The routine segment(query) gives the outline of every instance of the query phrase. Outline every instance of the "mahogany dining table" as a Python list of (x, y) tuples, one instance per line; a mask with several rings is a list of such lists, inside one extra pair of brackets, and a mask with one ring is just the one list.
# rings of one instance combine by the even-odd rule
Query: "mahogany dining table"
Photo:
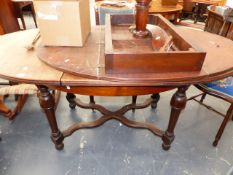
[[(177, 72), (129, 74), (108, 75), (104, 71), (104, 27), (95, 25), (84, 47), (80, 48), (70, 47), (42, 47), (39, 40), (34, 49), (28, 50), (24, 47), (31, 44), (33, 40), (38, 33), (38, 29), (27, 30), (0, 36), (0, 63), (1, 67), (0, 72), (0, 77), (15, 82), (22, 83), (35, 84), (38, 88), (39, 94), (38, 96), (41, 108), (44, 110), (51, 130), (51, 138), (58, 150), (63, 149), (64, 145), (63, 140), (79, 129), (84, 128), (92, 128), (100, 125), (111, 119), (115, 119), (128, 126), (134, 128), (143, 128), (149, 130), (156, 135), (162, 138), (164, 150), (168, 150), (175, 137), (174, 132), (181, 111), (185, 108), (186, 102), (186, 91), (190, 85), (195, 84), (208, 82), (224, 78), (233, 75), (233, 41), (211, 33), (183, 28), (178, 28), (178, 32), (195, 45), (207, 52), (205, 60), (201, 70), (194, 72)], [(50, 90), (59, 90), (67, 93), (67, 98), (72, 109), (77, 105), (83, 108), (99, 110), (103, 116), (92, 122), (83, 122), (74, 124), (64, 131), (60, 131), (57, 124), (55, 112), (55, 102)], [(143, 123), (127, 119), (124, 115), (128, 110), (144, 108), (152, 104), (154, 108), (159, 99), (158, 93), (177, 88), (177, 90), (172, 97), (170, 102), (171, 108), (170, 118), (166, 129), (162, 130), (158, 128), (151, 123)], [(103, 107), (95, 103), (93, 97), (89, 104), (85, 104), (75, 98), (74, 94), (78, 94), (92, 96), (133, 96), (153, 94), (144, 104), (138, 104), (134, 101), (127, 105), (116, 111), (110, 111)]]

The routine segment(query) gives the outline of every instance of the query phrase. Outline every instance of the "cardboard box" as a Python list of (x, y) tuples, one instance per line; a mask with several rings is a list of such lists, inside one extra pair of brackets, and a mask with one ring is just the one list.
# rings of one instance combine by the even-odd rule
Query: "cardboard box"
[(42, 44), (49, 46), (83, 46), (89, 34), (91, 29), (90, 22), (90, 13), (89, 0), (34, 0), (33, 2), (36, 13), (38, 24), (40, 31), (42, 40)]

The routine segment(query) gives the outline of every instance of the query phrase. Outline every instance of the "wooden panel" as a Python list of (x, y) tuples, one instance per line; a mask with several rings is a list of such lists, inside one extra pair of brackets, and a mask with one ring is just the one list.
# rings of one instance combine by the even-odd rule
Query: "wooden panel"
[[(205, 53), (194, 46), (186, 40), (179, 34), (174, 26), (168, 23), (166, 19), (159, 15), (152, 15), (148, 18), (150, 18), (149, 23), (154, 24), (154, 25), (147, 25), (147, 30), (154, 31), (155, 24), (160, 27), (167, 35), (172, 37), (172, 39), (174, 50), (162, 51), (152, 49), (152, 44), (153, 37), (144, 38), (144, 39), (135, 38), (129, 30), (130, 25), (126, 25), (131, 22), (122, 23), (115, 23), (115, 21), (119, 22), (121, 18), (122, 20), (131, 19), (126, 16), (133, 16), (131, 15), (111, 15), (111, 20), (109, 15), (106, 19), (105, 43), (106, 41), (105, 52), (105, 70), (107, 74), (150, 73), (175, 72), (200, 71), (205, 57)], [(130, 23), (133, 24), (133, 21)]]
[(4, 33), (8, 33), (18, 31), (20, 29), (19, 26), (14, 10), (13, 4), (12, 4), (11, 0), (0, 0), (0, 25), (1, 25), (4, 32)]
[(223, 26), (224, 20), (223, 22), (223, 18), (220, 14), (214, 13), (211, 9), (208, 13), (208, 17), (205, 27), (205, 31), (211, 32), (212, 33), (219, 34), (220, 31), (222, 26)]
[(3, 35), (4, 33), (4, 31), (2, 25), (0, 23), (0, 35)]
[(233, 28), (232, 27), (232, 23), (230, 21), (226, 21), (224, 25), (224, 21), (223, 16), (215, 11), (215, 6), (211, 6), (209, 11), (208, 14), (208, 18), (205, 27), (205, 31), (209, 31), (207, 32), (218, 34), (225, 37), (232, 39), (232, 32)]
[(227, 34), (227, 38), (228, 38), (232, 40), (233, 40), (233, 23), (231, 23), (231, 25), (229, 29)]

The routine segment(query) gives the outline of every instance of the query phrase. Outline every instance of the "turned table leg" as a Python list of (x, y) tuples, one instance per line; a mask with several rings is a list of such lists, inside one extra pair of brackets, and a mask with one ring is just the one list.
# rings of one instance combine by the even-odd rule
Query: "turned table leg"
[(42, 109), (44, 110), (48, 121), (51, 129), (51, 138), (53, 142), (55, 145), (56, 149), (60, 150), (63, 149), (64, 145), (63, 142), (64, 138), (62, 134), (58, 128), (55, 113), (55, 101), (53, 96), (49, 91), (48, 87), (41, 85), (37, 85), (37, 86), (39, 90), (39, 102)]
[(168, 150), (175, 137), (174, 132), (175, 127), (181, 111), (185, 108), (187, 99), (186, 96), (186, 91), (188, 88), (188, 86), (182, 86), (184, 87), (179, 87), (175, 94), (173, 96), (170, 103), (171, 105), (171, 111), (170, 118), (169, 122), (168, 127), (163, 136), (162, 137), (163, 142), (162, 146), (164, 150)]

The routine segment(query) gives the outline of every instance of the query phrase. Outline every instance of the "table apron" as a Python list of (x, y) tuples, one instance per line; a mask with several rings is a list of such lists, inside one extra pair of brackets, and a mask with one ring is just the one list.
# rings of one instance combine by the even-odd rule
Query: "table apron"
[(121, 86), (109, 86), (105, 87), (101, 86), (47, 86), (51, 89), (54, 89), (69, 93), (84, 95), (101, 96), (129, 96), (140, 95), (155, 94), (173, 89), (177, 87), (167, 86), (161, 86), (163, 87), (157, 86)]

